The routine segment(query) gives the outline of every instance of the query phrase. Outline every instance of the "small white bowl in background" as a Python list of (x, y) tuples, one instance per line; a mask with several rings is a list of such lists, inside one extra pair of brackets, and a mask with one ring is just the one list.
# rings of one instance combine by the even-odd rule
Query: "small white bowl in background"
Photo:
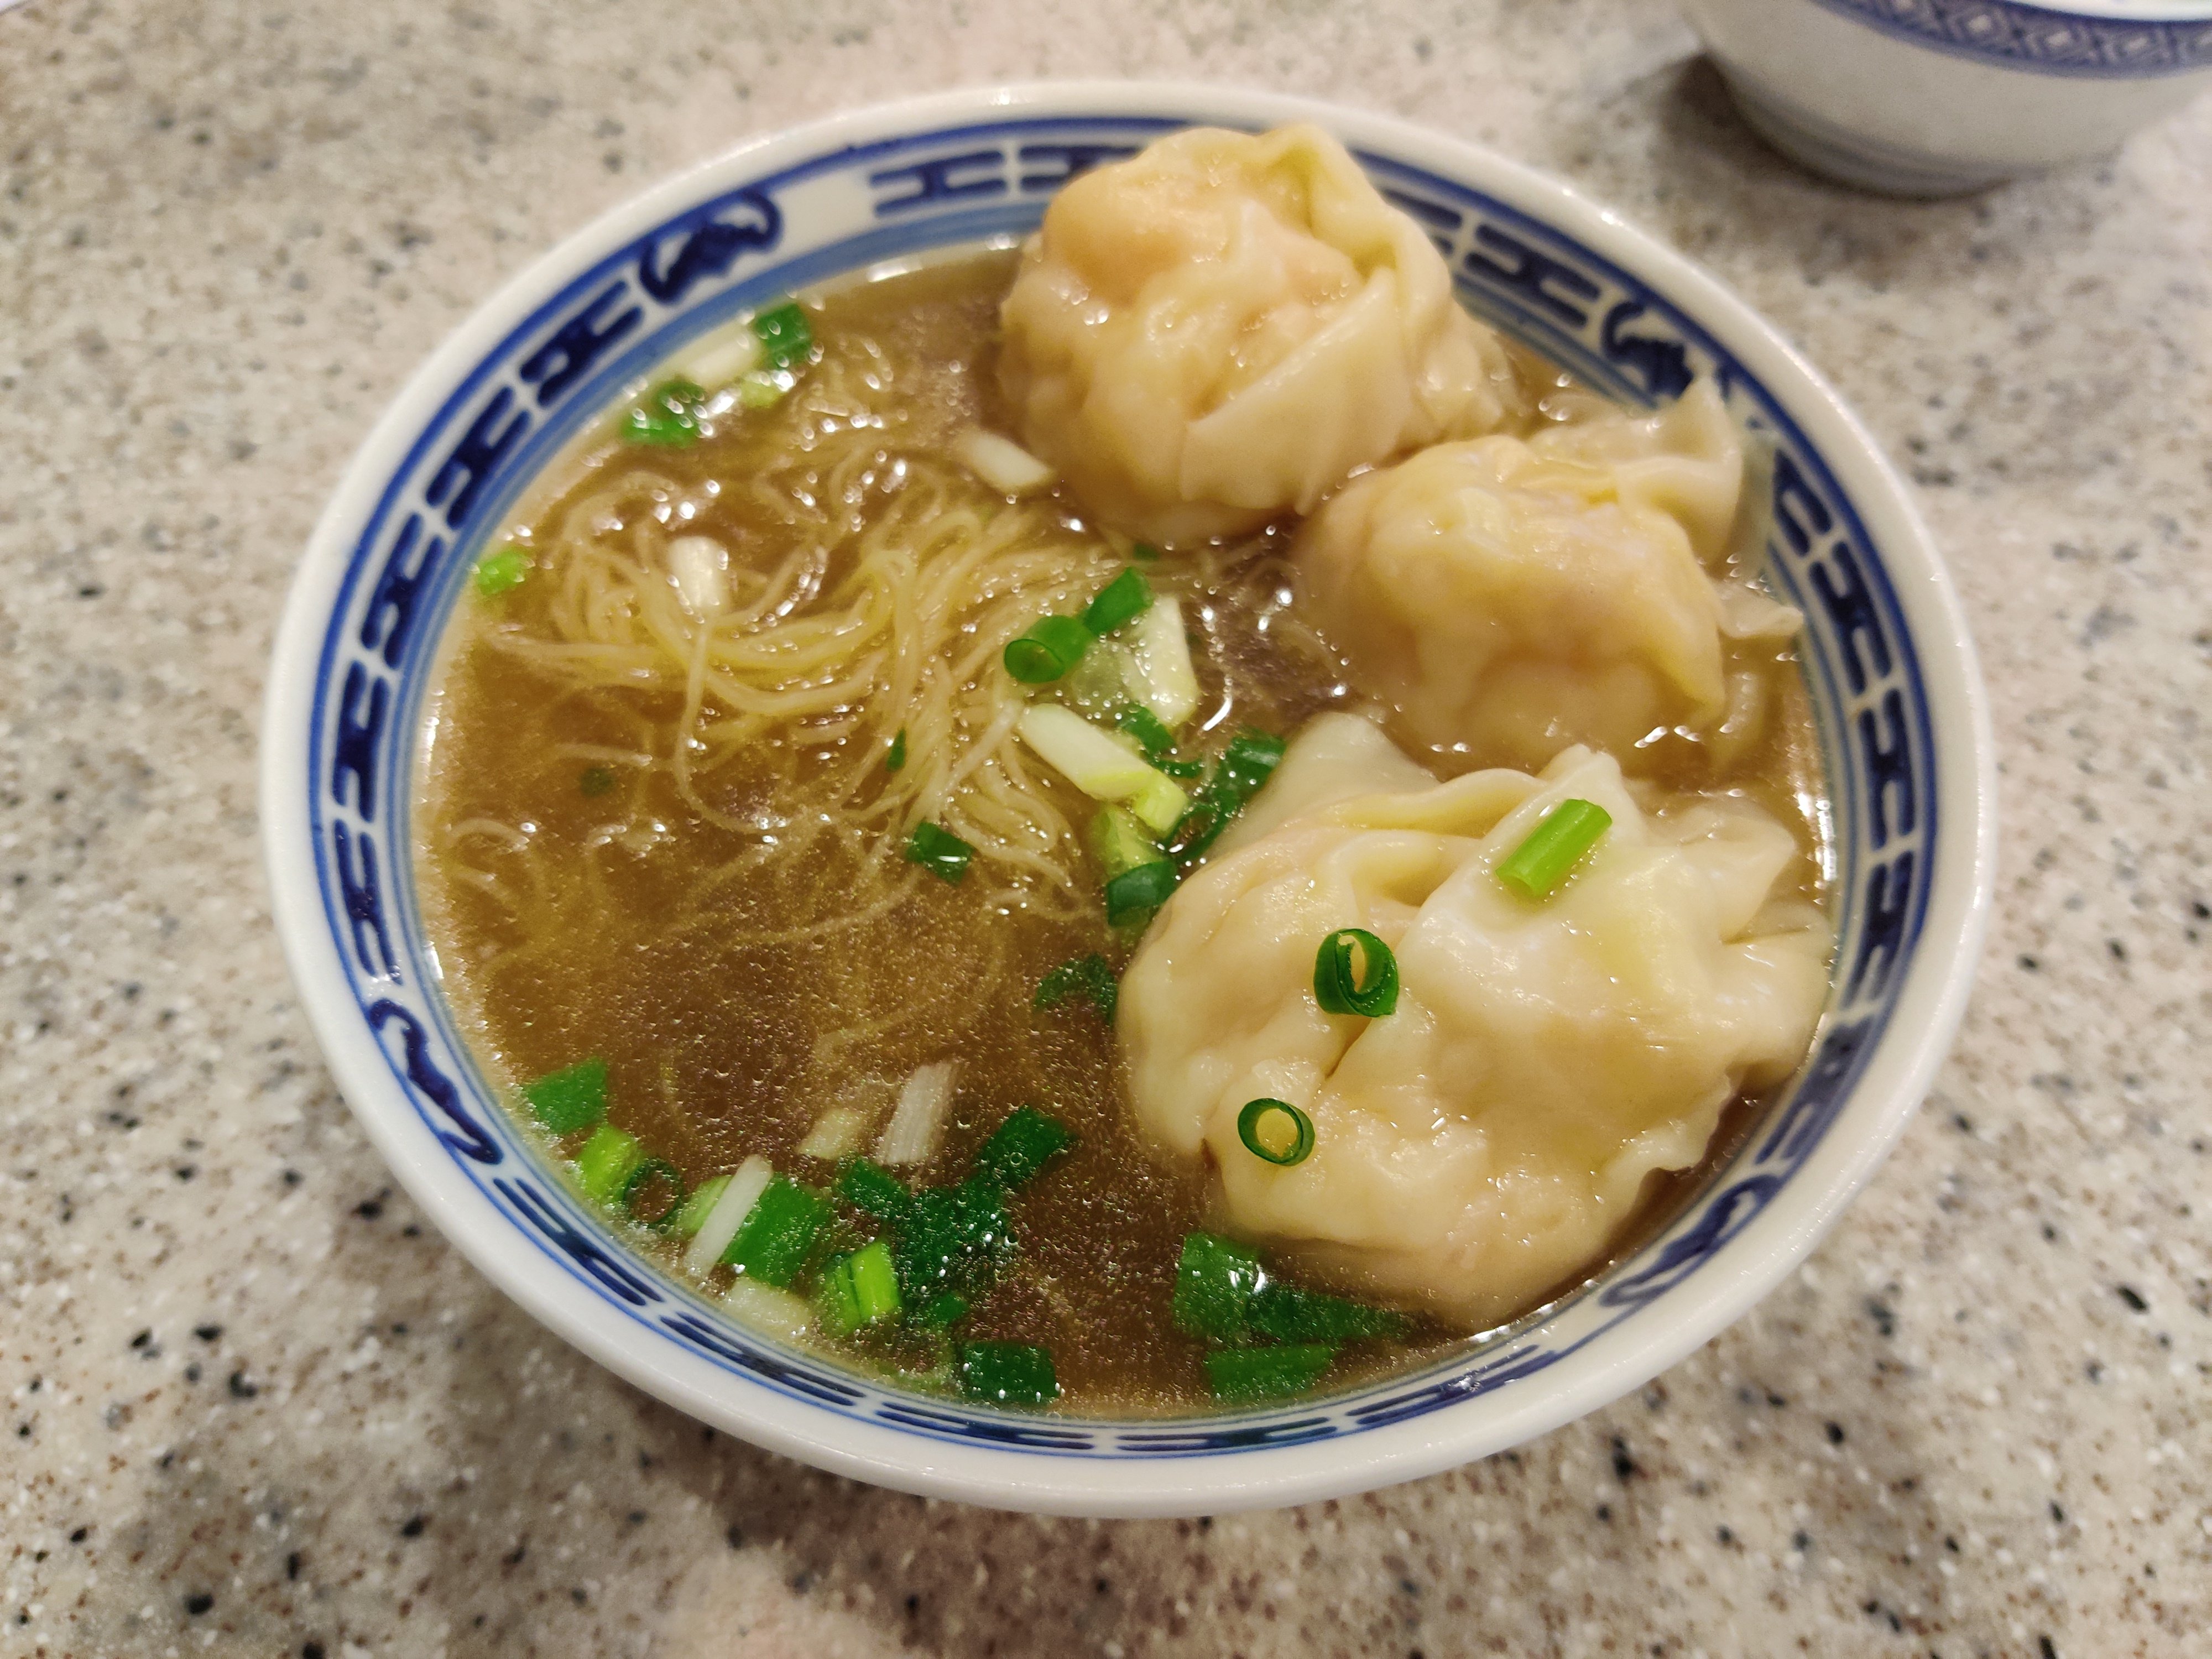
[(1957, 193), (2108, 153), (2131, 134), (2212, 87), (2212, 0), (2076, 0), (2033, 5), (2019, 0), (1681, 0), (1682, 9), (1715, 57), (1746, 119), (1778, 149), (1815, 171), (1861, 187), (1909, 197)]

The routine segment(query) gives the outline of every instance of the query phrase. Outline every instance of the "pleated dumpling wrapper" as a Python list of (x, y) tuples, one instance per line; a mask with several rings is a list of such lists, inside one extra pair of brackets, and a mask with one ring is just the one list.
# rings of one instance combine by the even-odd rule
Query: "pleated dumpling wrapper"
[(1085, 507), (1111, 526), (1164, 545), (1189, 544), (1248, 531), (1286, 511), (1307, 512), (1355, 469), (1442, 439), (1491, 432), (1522, 402), (1515, 372), (1498, 337), (1458, 307), (1442, 256), (1407, 215), (1387, 204), (1337, 140), (1311, 125), (1295, 125), (1258, 136), (1197, 128), (1158, 140), (1136, 156), (1085, 173), (1059, 192), (1028, 245), (1004, 308), (1000, 377), (1026, 447), (1060, 470)]
[[(1225, 854), (1190, 878), (1163, 909), (1124, 976), (1117, 1024), (1138, 1126), (1164, 1160), (1212, 1163), (1228, 1230), (1271, 1245), (1317, 1275), (1474, 1329), (1516, 1314), (1601, 1261), (1633, 1216), (1650, 1176), (1698, 1164), (1732, 1097), (1786, 1079), (1802, 1058), (1825, 997), (1831, 936), (1817, 908), (1795, 896), (1798, 844), (1783, 823), (1740, 797), (1662, 797), (1629, 788), (1610, 757), (1577, 747), (1535, 776), (1498, 769), (1434, 784), (1369, 720), (1329, 714), (1304, 727)], [(1368, 929), (1393, 949), (1402, 981), (1395, 1012), (1373, 1019), (1323, 1012), (1314, 997), (1315, 957), (1324, 938), (1345, 927)], [(1562, 800), (1595, 801), (1613, 824), (1564, 887), (1540, 902), (1507, 890), (1495, 869)], [(1310, 1115), (1316, 1139), (1304, 1162), (1281, 1168), (1255, 1157), (1238, 1139), (1239, 1110), (1259, 1097), (1288, 1101)]]
[(1759, 735), (1774, 647), (1796, 634), (1802, 619), (1730, 566), (1745, 471), (1742, 439), (1707, 380), (1662, 411), (1641, 416), (1581, 396), (1576, 416), (1525, 440), (1500, 434), (1437, 447), (1356, 478), (1302, 527), (1293, 554), (1301, 610), (1345, 654), (1356, 684), (1395, 707), (1401, 735), (1454, 766), (1540, 766), (1576, 743), (1634, 757), (1638, 742), (1663, 729), (1681, 727), (1712, 743), (1721, 757)]

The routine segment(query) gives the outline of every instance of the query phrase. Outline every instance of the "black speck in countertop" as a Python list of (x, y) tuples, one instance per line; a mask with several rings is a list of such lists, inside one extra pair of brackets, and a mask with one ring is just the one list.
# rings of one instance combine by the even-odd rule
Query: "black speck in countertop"
[(2148, 1311), (2148, 1303), (2132, 1286), (2122, 1285), (2117, 1287), (2117, 1293), (2120, 1298), (2132, 1311), (2140, 1313)]
[(1623, 1437), (1613, 1436), (1611, 1442), (1612, 1467), (1616, 1480), (1625, 1482), (1642, 1473), (1640, 1468), (1629, 1452)]

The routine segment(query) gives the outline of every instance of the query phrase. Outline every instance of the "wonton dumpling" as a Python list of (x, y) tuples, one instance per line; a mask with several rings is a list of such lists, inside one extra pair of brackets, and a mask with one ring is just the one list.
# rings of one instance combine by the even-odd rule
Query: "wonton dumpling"
[(1742, 581), (1714, 575), (1725, 563), (1744, 476), (1741, 442), (1709, 382), (1699, 382), (1671, 409), (1641, 418), (1611, 407), (1522, 440), (1501, 435), (1437, 447), (1352, 481), (1302, 529), (1295, 555), (1301, 601), (1365, 686), (1395, 704), (1413, 740), (1477, 764), (1541, 765), (1571, 743), (1626, 752), (1655, 728), (1713, 729), (1729, 714), (1728, 640), (1789, 638), (1802, 618)]
[[(1572, 748), (1538, 777), (1502, 769), (1408, 786), (1404, 758), (1358, 716), (1328, 715), (1314, 720), (1291, 745), (1278, 779), (1307, 778), (1308, 805), (1192, 877), (1164, 908), (1123, 979), (1117, 1022), (1139, 1126), (1166, 1156), (1214, 1163), (1231, 1230), (1273, 1243), (1322, 1274), (1474, 1327), (1510, 1315), (1600, 1258), (1635, 1208), (1650, 1174), (1695, 1165), (1735, 1092), (1784, 1079), (1802, 1056), (1826, 994), (1829, 935), (1816, 909), (1773, 891), (1797, 854), (1792, 834), (1759, 807), (1735, 797), (1687, 797), (1645, 812), (1608, 757)], [(1595, 800), (1614, 824), (1565, 890), (1536, 904), (1503, 888), (1492, 870), (1561, 799)], [(1395, 1012), (1374, 1020), (1322, 1013), (1311, 993), (1316, 951), (1328, 933), (1353, 925), (1376, 933), (1395, 949), (1402, 981)], [(1316, 1149), (1299, 1166), (1279, 1169), (1250, 1155), (1237, 1139), (1239, 1109), (1260, 1096), (1289, 1100), (1313, 1118)], [(1364, 750), (1380, 792), (1344, 796)], [(1330, 764), (1300, 769), (1318, 750)]]
[(1457, 307), (1443, 259), (1411, 218), (1385, 203), (1338, 142), (1316, 128), (1299, 125), (1256, 137), (1201, 128), (1161, 138), (1137, 156), (1080, 175), (1054, 198), (1004, 305), (1000, 379), (1028, 448), (1057, 466), (1091, 510), (1129, 532), (1173, 545), (1242, 532), (1286, 510), (1308, 511), (1355, 468), (1438, 440), (1494, 430), (1521, 395), (1498, 338)]

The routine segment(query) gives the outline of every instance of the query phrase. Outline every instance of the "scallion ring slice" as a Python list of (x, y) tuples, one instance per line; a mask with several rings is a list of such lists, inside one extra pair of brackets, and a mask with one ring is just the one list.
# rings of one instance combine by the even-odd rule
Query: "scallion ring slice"
[[(1306, 1113), (1279, 1099), (1263, 1097), (1250, 1101), (1242, 1109), (1237, 1121), (1238, 1136), (1246, 1148), (1256, 1157), (1270, 1164), (1287, 1168), (1302, 1163), (1312, 1153), (1316, 1138), (1314, 1125)], [(1295, 1129), (1295, 1138), (1287, 1150), (1275, 1151), (1262, 1139), (1261, 1126), (1272, 1115), (1286, 1115)]]
[[(1400, 988), (1399, 969), (1391, 949), (1372, 932), (1348, 927), (1331, 933), (1322, 941), (1316, 956), (1314, 986), (1316, 1000), (1326, 1012), (1377, 1018), (1394, 1012)], [(1364, 979), (1355, 976), (1353, 961), (1355, 944), (1364, 959)]]
[[(649, 1228), (661, 1230), (672, 1224), (683, 1207), (685, 1196), (685, 1186), (680, 1171), (669, 1163), (658, 1158), (647, 1158), (629, 1175), (620, 1193), (620, 1206), (627, 1218)], [(636, 1207), (638, 1198), (657, 1178), (670, 1189), (671, 1198), (664, 1208), (653, 1217), (640, 1214)]]
[(1083, 657), (1093, 637), (1079, 619), (1049, 614), (1038, 621), (1026, 634), (1009, 642), (1001, 655), (1005, 665), (1013, 678), (1025, 684), (1046, 684), (1061, 678)]

